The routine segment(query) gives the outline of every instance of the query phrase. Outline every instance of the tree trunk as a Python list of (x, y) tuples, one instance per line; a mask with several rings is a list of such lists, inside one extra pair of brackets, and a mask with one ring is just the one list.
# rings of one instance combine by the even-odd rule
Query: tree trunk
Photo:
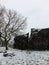
[(6, 43), (6, 50), (8, 50), (7, 41)]
[(5, 47), (7, 51), (8, 49), (8, 43), (6, 39), (5, 40)]

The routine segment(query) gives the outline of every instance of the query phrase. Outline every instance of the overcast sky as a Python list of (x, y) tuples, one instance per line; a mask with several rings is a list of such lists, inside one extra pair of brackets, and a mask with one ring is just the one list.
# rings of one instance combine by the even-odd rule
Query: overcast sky
[(24, 16), (28, 18), (27, 23), (28, 21), (28, 30), (29, 32), (30, 28), (45, 28), (49, 27), (49, 0), (0, 0), (0, 4), (4, 5), (6, 8), (14, 9), (15, 10), (22, 14)]

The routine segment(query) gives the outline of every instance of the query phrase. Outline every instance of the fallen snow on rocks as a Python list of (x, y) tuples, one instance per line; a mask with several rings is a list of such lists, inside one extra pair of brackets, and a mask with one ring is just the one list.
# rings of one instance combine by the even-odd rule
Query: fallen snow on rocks
[[(10, 48), (9, 49), (7, 52), (8, 56), (4, 57), (6, 56), (3, 56), (5, 49), (4, 47), (0, 47), (0, 53), (1, 51), (0, 56), (0, 65), (49, 65), (49, 51), (24, 51)], [(13, 54), (14, 54), (13, 56), (9, 56)]]

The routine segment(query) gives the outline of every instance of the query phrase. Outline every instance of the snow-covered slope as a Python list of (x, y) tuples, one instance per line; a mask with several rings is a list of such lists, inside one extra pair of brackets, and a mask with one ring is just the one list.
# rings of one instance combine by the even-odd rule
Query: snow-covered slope
[[(14, 49), (8, 48), (10, 49), (6, 52), (8, 53), (12, 53), (13, 54), (14, 52), (15, 56), (9, 56), (5, 57), (4, 58), (3, 53), (0, 53), (0, 65), (49, 65), (49, 51), (25, 51)], [(4, 49), (6, 48), (0, 47), (0, 48), (0, 52), (6, 50)]]

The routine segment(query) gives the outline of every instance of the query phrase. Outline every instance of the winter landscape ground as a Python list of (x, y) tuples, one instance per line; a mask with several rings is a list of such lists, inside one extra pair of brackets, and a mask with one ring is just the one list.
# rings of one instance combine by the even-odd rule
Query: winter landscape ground
[[(9, 49), (7, 52), (9, 55), (9, 53), (14, 54), (13, 56), (9, 56), (5, 57), (3, 55), (4, 50), (5, 52), (5, 48), (4, 47), (0, 47), (0, 65), (49, 65), (49, 51), (25, 51), (24, 49), (24, 51), (10, 48)], [(1, 54), (1, 52), (2, 52), (2, 53)]]

